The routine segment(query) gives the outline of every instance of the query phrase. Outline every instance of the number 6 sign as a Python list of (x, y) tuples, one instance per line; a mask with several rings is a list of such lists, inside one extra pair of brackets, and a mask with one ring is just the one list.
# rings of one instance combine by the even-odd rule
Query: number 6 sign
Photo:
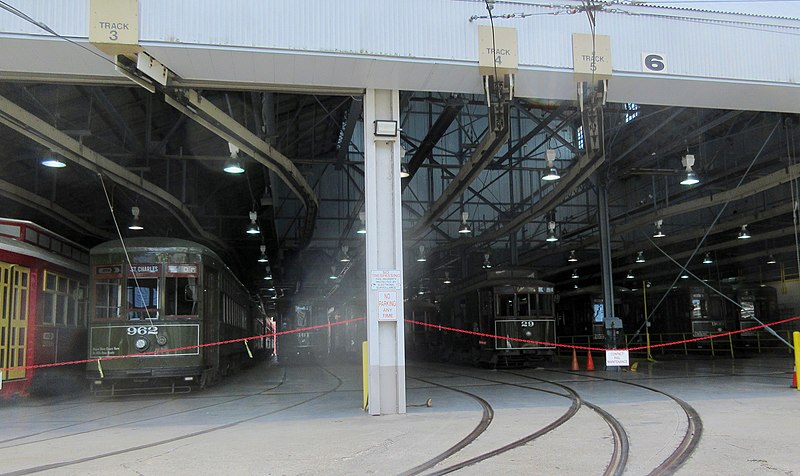
[(664, 54), (654, 53), (642, 53), (642, 71), (646, 72), (661, 73), (667, 73), (667, 66), (666, 57)]

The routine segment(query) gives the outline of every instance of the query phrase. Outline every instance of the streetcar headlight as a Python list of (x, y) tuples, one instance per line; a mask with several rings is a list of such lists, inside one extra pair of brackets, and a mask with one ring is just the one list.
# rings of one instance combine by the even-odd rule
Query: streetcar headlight
[(135, 340), (134, 344), (135, 348), (139, 351), (143, 351), (148, 347), (148, 343), (147, 339), (140, 337)]

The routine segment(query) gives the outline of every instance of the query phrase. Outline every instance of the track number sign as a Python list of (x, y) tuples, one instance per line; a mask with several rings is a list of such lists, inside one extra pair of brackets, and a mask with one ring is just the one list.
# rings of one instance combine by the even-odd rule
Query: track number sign
[(663, 73), (667, 73), (667, 62), (666, 55), (659, 53), (642, 53), (642, 72)]

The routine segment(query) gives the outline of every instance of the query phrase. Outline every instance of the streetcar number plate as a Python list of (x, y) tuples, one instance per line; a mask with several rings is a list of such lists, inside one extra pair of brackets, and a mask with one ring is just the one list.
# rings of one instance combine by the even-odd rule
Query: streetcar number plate
[(132, 326), (127, 328), (127, 334), (131, 336), (136, 335), (158, 335), (158, 326)]
[(521, 327), (534, 327), (535, 323), (534, 321), (521, 321)]

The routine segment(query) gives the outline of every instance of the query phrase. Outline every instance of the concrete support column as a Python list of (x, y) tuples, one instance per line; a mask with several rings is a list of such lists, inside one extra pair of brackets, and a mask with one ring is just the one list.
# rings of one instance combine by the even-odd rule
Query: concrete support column
[(371, 415), (406, 413), (403, 293), (402, 211), (401, 207), (400, 154), (399, 131), (393, 137), (376, 135), (376, 121), (395, 121), (399, 125), (399, 92), (395, 90), (380, 90), (366, 89), (363, 106), (364, 130), (366, 248), (366, 283), (368, 332), (369, 376), (368, 408)]

